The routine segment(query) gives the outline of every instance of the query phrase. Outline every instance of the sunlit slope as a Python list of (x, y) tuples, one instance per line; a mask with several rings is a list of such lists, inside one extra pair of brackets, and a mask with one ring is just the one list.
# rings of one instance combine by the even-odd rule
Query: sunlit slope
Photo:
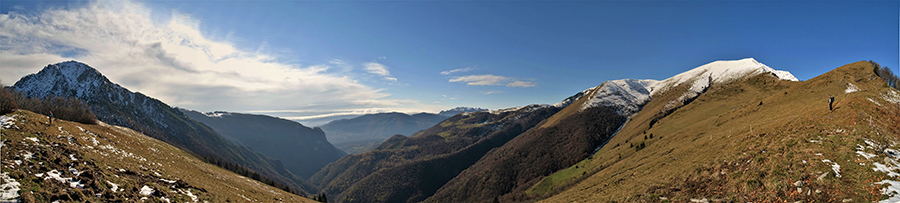
[[(272, 202), (313, 202), (306, 199), (206, 163), (180, 149), (127, 128), (105, 124), (90, 125), (58, 120), (49, 125), (45, 116), (22, 110), (2, 116), (2, 170), (3, 174), (19, 183), (19, 197), (26, 202), (51, 202), (56, 200), (86, 202), (135, 202), (144, 199), (150, 202), (249, 202), (253, 201)], [(8, 192), (15, 187), (5, 187), (4, 191)], [(12, 182), (8, 178), (4, 183)]]
[[(554, 202), (591, 201), (688, 201), (695, 199), (765, 202), (782, 201), (871, 201), (889, 198), (882, 195), (882, 190), (888, 186), (885, 181), (900, 179), (874, 169), (893, 170), (898, 153), (892, 150), (900, 132), (900, 93), (888, 87), (875, 73), (869, 62), (858, 62), (843, 66), (820, 76), (803, 82), (783, 81), (770, 74), (762, 74), (729, 84), (715, 84), (695, 100), (682, 107), (671, 110), (666, 105), (678, 95), (664, 93), (656, 96), (606, 145), (591, 158), (546, 178), (529, 192), (554, 195), (544, 201)], [(830, 94), (835, 96), (836, 111), (828, 111), (827, 99)]]

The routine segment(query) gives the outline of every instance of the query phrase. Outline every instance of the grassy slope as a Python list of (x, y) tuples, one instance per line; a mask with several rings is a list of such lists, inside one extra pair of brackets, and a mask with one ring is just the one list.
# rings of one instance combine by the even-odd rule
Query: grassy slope
[[(871, 65), (865, 61), (846, 65), (805, 82), (780, 81), (768, 75), (761, 75), (733, 84), (717, 84), (693, 102), (660, 119), (651, 127), (651, 121), (659, 117), (662, 106), (676, 95), (658, 95), (620, 131), (618, 135), (590, 159), (579, 164), (579, 169), (584, 171), (585, 177), (573, 178), (571, 169), (565, 170), (546, 179), (584, 180), (576, 182), (552, 180), (557, 184), (544, 185), (560, 193), (545, 200), (550, 202), (595, 201), (660, 201), (660, 198), (677, 201), (687, 201), (691, 198), (724, 199), (734, 201), (840, 201), (846, 199), (857, 201), (869, 201), (883, 198), (878, 191), (883, 185), (871, 184), (883, 179), (886, 175), (872, 170), (872, 161), (884, 159), (884, 153), (870, 160), (856, 155), (857, 144), (866, 146), (865, 139), (885, 144), (895, 141), (900, 130), (896, 123), (900, 123), (900, 105), (886, 101), (880, 95), (892, 90), (879, 78), (875, 76)], [(833, 112), (828, 111), (826, 100), (829, 95), (835, 95), (837, 109)], [(830, 163), (824, 163), (826, 159), (839, 164), (842, 177), (835, 176)], [(856, 85), (861, 91), (845, 93), (848, 82)], [(647, 147), (641, 150), (628, 146), (645, 142)], [(793, 186), (799, 179), (801, 187)], [(650, 133), (654, 138), (644, 140)], [(877, 101), (881, 106), (866, 99)], [(568, 184), (572, 187), (557, 187)]]
[[(625, 122), (626, 118), (615, 113), (615, 110), (605, 107), (594, 107), (571, 115), (559, 121), (556, 125), (549, 126), (545, 123), (540, 127), (532, 128), (487, 154), (465, 171), (454, 178), (440, 189), (428, 200), (432, 202), (487, 202), (498, 196), (500, 201), (522, 201), (529, 198), (525, 196), (524, 191), (542, 177), (576, 163), (580, 160), (590, 156), (594, 149), (605, 141)], [(567, 109), (581, 107), (570, 105)]]
[[(2, 170), (21, 183), (21, 199), (42, 202), (53, 201), (57, 199), (95, 202), (132, 201), (142, 198), (138, 191), (145, 185), (157, 191), (147, 200), (158, 201), (163, 197), (176, 202), (187, 202), (192, 200), (184, 191), (189, 191), (203, 201), (217, 202), (257, 200), (268, 201), (279, 199), (289, 202), (313, 202), (306, 199), (203, 162), (186, 152), (173, 146), (126, 128), (104, 124), (96, 125), (89, 125), (54, 119), (53, 125), (48, 127), (46, 117), (27, 111), (22, 110), (6, 115), (15, 117), (15, 123), (11, 128), (2, 130), (2, 138), (5, 143), (2, 152)], [(52, 170), (62, 171), (62, 177), (72, 177), (84, 184), (83, 188), (70, 188), (69, 185), (55, 180), (45, 180), (34, 175), (44, 173), (43, 177), (47, 177), (46, 172)], [(112, 192), (106, 180), (118, 185), (122, 191)], [(84, 173), (76, 177), (68, 171), (70, 166)], [(26, 151), (34, 154), (32, 159), (24, 159)], [(37, 142), (24, 138), (37, 138)], [(160, 179), (178, 181), (170, 183)], [(22, 161), (20, 166), (16, 160)]]

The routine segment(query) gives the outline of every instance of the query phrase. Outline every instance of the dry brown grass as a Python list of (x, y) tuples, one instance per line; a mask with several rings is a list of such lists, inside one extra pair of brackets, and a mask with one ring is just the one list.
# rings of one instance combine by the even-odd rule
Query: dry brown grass
[[(596, 154), (590, 163), (603, 169), (559, 194), (544, 200), (550, 202), (590, 201), (657, 202), (664, 196), (668, 201), (685, 202), (692, 198), (728, 201), (778, 202), (787, 201), (867, 201), (879, 199), (878, 189), (884, 185), (873, 185), (885, 175), (873, 171), (871, 163), (855, 154), (856, 145), (866, 140), (897, 140), (900, 129), (900, 105), (883, 100), (880, 94), (893, 90), (884, 86), (884, 81), (874, 75), (870, 63), (858, 62), (843, 66), (830, 72), (804, 82), (780, 81), (768, 75), (760, 75), (732, 84), (717, 85), (691, 103), (662, 118), (659, 113), (667, 101), (677, 95), (658, 95), (620, 131), (618, 135)], [(816, 180), (820, 173), (833, 171), (825, 159), (841, 164), (842, 178), (835, 177), (833, 172), (821, 181)], [(829, 95), (835, 95), (837, 110), (829, 112), (826, 100)], [(642, 151), (627, 147), (631, 143), (645, 142), (647, 146)], [(849, 83), (854, 84), (861, 91), (845, 93)], [(803, 181), (802, 194), (791, 184), (799, 180)], [(654, 139), (644, 140), (644, 135), (654, 134)], [(877, 105), (867, 99), (873, 99), (882, 105)], [(660, 118), (650, 127), (653, 118)]]
[[(157, 202), (164, 198), (177, 202), (191, 202), (191, 198), (178, 191), (189, 191), (198, 196), (200, 201), (219, 202), (241, 202), (252, 201), (275, 202), (279, 199), (289, 202), (313, 202), (308, 199), (294, 195), (201, 161), (187, 152), (160, 141), (126, 128), (105, 124), (91, 125), (65, 121), (54, 121), (51, 127), (45, 117), (28, 111), (21, 110), (7, 115), (15, 117), (15, 123), (12, 128), (2, 130), (2, 138), (6, 143), (2, 151), (2, 171), (8, 172), (22, 184), (21, 199), (48, 202), (56, 200), (69, 200), (90, 202), (135, 201), (143, 197), (137, 192), (145, 185), (157, 190), (154, 195), (147, 197), (149, 201)], [(82, 188), (72, 188), (58, 181), (45, 180), (34, 175), (54, 170), (63, 171), (63, 177), (74, 177), (68, 170), (70, 166), (84, 173), (74, 178), (86, 186)], [(125, 191), (112, 192), (107, 181), (115, 183)], [(27, 152), (33, 153), (33, 158), (27, 160), (22, 156)], [(15, 164), (16, 160), (22, 161), (21, 165)], [(161, 179), (178, 181), (170, 183)], [(37, 138), (37, 142), (25, 138)]]

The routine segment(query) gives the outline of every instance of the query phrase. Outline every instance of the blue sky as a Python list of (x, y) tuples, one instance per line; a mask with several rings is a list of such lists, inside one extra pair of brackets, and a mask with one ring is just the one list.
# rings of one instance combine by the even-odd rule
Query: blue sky
[[(315, 125), (316, 120), (372, 112), (401, 111), (405, 112), (436, 111), (457, 106), (470, 106), (496, 109), (538, 103), (555, 103), (577, 92), (608, 80), (625, 78), (662, 79), (716, 60), (731, 60), (751, 57), (775, 69), (789, 71), (803, 81), (842, 65), (862, 60), (874, 60), (897, 71), (900, 45), (900, 4), (896, 1), (788, 1), (748, 1), (734, 2), (704, 1), (585, 1), (569, 2), (531, 1), (450, 2), (388, 1), (124, 1), (57, 2), (5, 1), (0, 4), (2, 14), (0, 59), (7, 61), (3, 68), (16, 71), (1, 78), (6, 85), (57, 60), (73, 59), (86, 62), (129, 89), (143, 92), (173, 105), (203, 111), (221, 110), (262, 113), (300, 120)], [(148, 74), (184, 75), (176, 78), (149, 80), (139, 76)], [(71, 33), (53, 28), (67, 23), (76, 30)], [(120, 54), (132, 52), (147, 58), (126, 59)], [(52, 36), (40, 36), (42, 28), (57, 33)], [(88, 30), (105, 30), (103, 38)], [(220, 79), (232, 73), (241, 77)], [(72, 22), (72, 18), (93, 20)]]

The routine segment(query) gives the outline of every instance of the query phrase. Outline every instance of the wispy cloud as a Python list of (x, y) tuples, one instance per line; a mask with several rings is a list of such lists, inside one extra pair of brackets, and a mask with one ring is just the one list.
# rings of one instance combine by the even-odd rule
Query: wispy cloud
[(510, 79), (503, 76), (499, 76), (493, 75), (487, 74), (489, 75), (477, 75), (457, 76), (450, 79), (449, 82), (464, 82), (468, 85), (480, 86), (487, 85), (498, 85), (502, 82)]
[(507, 84), (506, 86), (509, 87), (533, 87), (537, 84), (533, 82), (521, 81), (514, 81), (512, 82)]
[(502, 93), (502, 91), (490, 90), (492, 91), (481, 92), (486, 95), (495, 94)]
[(371, 62), (369, 63), (365, 63), (364, 66), (365, 66), (365, 70), (370, 73), (373, 74), (381, 76), (385, 79), (391, 81), (397, 81), (397, 79), (391, 76), (391, 75), (387, 67), (382, 64)]
[(475, 75), (457, 76), (450, 79), (449, 82), (463, 82), (468, 85), (477, 86), (506, 85), (508, 87), (532, 87), (536, 85), (536, 83), (517, 80), (513, 78), (502, 76), (492, 75), (488, 74), (486, 75)]
[[(241, 50), (228, 41), (212, 39), (199, 30), (200, 20), (173, 11), (169, 22), (155, 23), (151, 19), (151, 10), (139, 3), (128, 1), (95, 1), (83, 6), (63, 9), (50, 9), (34, 13), (19, 13), (15, 10), (0, 16), (0, 59), (3, 65), (0, 80), (7, 84), (13, 83), (21, 77), (38, 71), (46, 65), (67, 60), (76, 60), (84, 62), (97, 69), (113, 81), (131, 89), (159, 99), (169, 104), (204, 111), (220, 110), (243, 111), (274, 109), (298, 109), (323, 108), (333, 112), (345, 112), (341, 109), (380, 108), (391, 108), (401, 105), (407, 109), (432, 108), (413, 101), (396, 102), (389, 99), (390, 94), (359, 82), (346, 72), (352, 69), (351, 63), (343, 60), (334, 60), (321, 64), (300, 65), (280, 61), (278, 56), (267, 54), (265, 50)], [(365, 63), (365, 71), (381, 76), (387, 80), (396, 81), (384, 65), (376, 63)], [(328, 71), (336, 68), (343, 71)]]
[(448, 75), (453, 73), (462, 72), (467, 72), (473, 70), (473, 68), (469, 67), (465, 67), (467, 68), (460, 68), (451, 70), (443, 71), (440, 74), (444, 75)]

